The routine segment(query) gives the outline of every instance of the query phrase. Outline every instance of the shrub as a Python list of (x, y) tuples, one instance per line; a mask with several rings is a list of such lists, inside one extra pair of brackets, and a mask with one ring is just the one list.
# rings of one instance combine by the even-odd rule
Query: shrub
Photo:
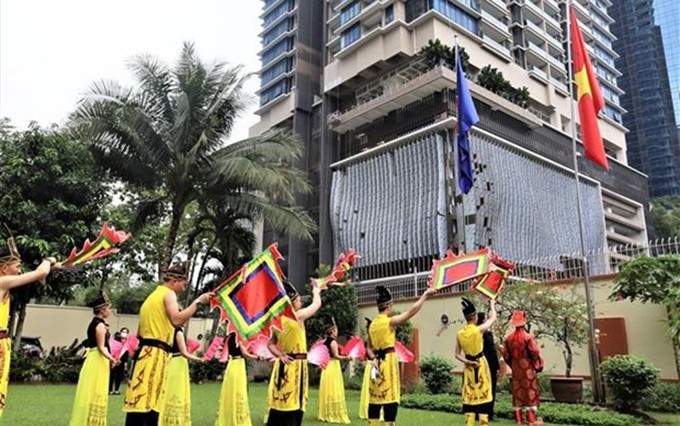
[(363, 383), (363, 376), (364, 370), (362, 364), (356, 370), (354, 375), (349, 378), (345, 380), (345, 388), (351, 390), (361, 390)]
[(28, 356), (21, 352), (18, 353), (12, 352), (11, 357), (11, 366), (9, 376), (10, 381), (15, 382), (26, 382), (31, 380), (40, 373), (41, 367), (41, 362), (40, 358)]
[(657, 382), (655, 385), (642, 400), (640, 404), (640, 408), (645, 411), (676, 413), (680, 412), (680, 384), (676, 383)]
[(213, 359), (204, 363), (190, 363), (190, 377), (192, 382), (198, 384), (207, 381), (215, 381), (222, 377), (225, 370), (225, 364), (220, 363), (218, 359)]
[(633, 355), (619, 355), (609, 358), (602, 363), (602, 371), (607, 384), (611, 390), (613, 395), (613, 404), (617, 411), (624, 412), (632, 412), (637, 409), (643, 397), (646, 396), (656, 383), (659, 373), (658, 369), (639, 356)]
[[(539, 412), (544, 421), (552, 423), (576, 425), (603, 426), (632, 426), (640, 424), (634, 416), (615, 413), (603, 408), (584, 405), (568, 404), (546, 403), (541, 405)], [(437, 411), (455, 413), (462, 413), (462, 404), (459, 397), (443, 394), (438, 395), (418, 394), (402, 395), (401, 404), (404, 408), (411, 408), (432, 411)], [(510, 402), (507, 398), (503, 398), (496, 402), (496, 417), (501, 418), (512, 419), (514, 411)]]
[(52, 347), (48, 354), (41, 362), (41, 373), (43, 380), (50, 382), (61, 383), (78, 383), (80, 370), (84, 361), (83, 355), (78, 349), (78, 340), (76, 339), (70, 346), (56, 347)]
[(426, 387), (431, 394), (441, 394), (448, 391), (452, 382), (452, 375), (451, 371), (453, 367), (452, 362), (446, 358), (440, 356), (432, 355), (422, 358), (419, 364), (421, 377), (425, 383)]

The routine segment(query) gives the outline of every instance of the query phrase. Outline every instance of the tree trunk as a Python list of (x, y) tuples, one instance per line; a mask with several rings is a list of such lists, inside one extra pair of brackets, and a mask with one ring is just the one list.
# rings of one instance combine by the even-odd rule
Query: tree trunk
[(14, 336), (13, 353), (19, 353), (21, 349), (21, 339), (23, 332), (23, 328), (25, 320), (26, 314), (27, 303), (23, 301), (20, 301), (18, 312), (18, 316), (15, 333), (14, 332)]
[(184, 206), (173, 203), (170, 227), (167, 240), (162, 259), (161, 267), (159, 273), (159, 281), (162, 281), (162, 271), (168, 268), (171, 263), (178, 232), (184, 210)]

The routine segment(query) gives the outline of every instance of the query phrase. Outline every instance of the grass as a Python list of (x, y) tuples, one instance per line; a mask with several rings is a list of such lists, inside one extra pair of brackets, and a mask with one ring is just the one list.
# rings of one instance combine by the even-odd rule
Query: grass
[[(7, 405), (1, 423), (5, 425), (48, 425), (52, 426), (67, 425), (69, 420), (75, 391), (75, 385), (25, 385), (11, 384), (8, 393)], [(220, 388), (219, 382), (192, 386), (192, 421), (194, 426), (212, 426), (214, 423)], [(443, 425), (462, 424), (462, 416), (453, 414), (406, 409), (399, 409), (398, 423), (402, 425), (426, 425), (430, 426)], [(250, 395), (251, 413), (254, 425), (261, 425), (266, 401), (266, 386), (262, 384), (250, 384)], [(109, 426), (124, 426), (124, 414), (122, 410), (122, 395), (109, 397)], [(316, 420), (318, 406), (317, 389), (312, 388), (305, 418), (304, 425), (327, 425)], [(350, 418), (353, 424), (367, 424), (358, 418), (359, 392), (347, 390), (347, 400)], [(665, 415), (658, 418), (666, 424), (680, 424), (680, 419), (676, 416)], [(506, 420), (493, 422), (493, 425), (508, 426), (515, 424)]]

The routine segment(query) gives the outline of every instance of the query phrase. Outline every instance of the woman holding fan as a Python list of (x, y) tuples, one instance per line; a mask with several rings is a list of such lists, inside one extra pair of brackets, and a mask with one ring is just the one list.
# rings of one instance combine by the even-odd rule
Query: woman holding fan
[(344, 382), (340, 362), (349, 358), (340, 354), (339, 347), (336, 341), (338, 334), (338, 329), (333, 317), (326, 325), (327, 338), (325, 339), (324, 344), (327, 348), (330, 355), (331, 359), (326, 368), (322, 370), (321, 374), (319, 392), (319, 408), (318, 419), (323, 422), (349, 424), (345, 396)]

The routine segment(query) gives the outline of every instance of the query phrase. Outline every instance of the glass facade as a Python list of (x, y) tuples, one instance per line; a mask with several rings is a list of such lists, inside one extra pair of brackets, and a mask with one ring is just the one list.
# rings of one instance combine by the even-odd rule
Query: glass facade
[(654, 0), (654, 16), (656, 24), (660, 26), (665, 55), (669, 81), (674, 108), (676, 126), (680, 126), (680, 2), (677, 0)]
[(293, 70), (295, 66), (295, 60), (288, 54), (295, 46), (297, 22), (295, 14), (289, 13), (296, 8), (296, 0), (286, 0), (282, 2), (275, 0), (265, 0), (263, 23), (264, 30), (261, 41), (264, 48), (260, 56), (262, 68), (260, 75), (260, 105), (262, 106), (282, 95), (291, 91), (294, 84), (294, 77), (281, 78), (281, 76)]
[[(625, 92), (620, 98), (622, 107), (629, 111), (623, 117), (623, 124), (630, 130), (626, 137), (629, 164), (647, 174), (649, 189), (652, 196), (680, 195), (680, 146), (676, 129), (671, 90), (669, 83), (661, 31), (654, 19), (654, 11), (651, 0), (616, 0), (610, 8), (610, 14), (616, 21), (611, 26), (611, 32), (618, 38), (614, 43), (614, 50), (621, 55), (616, 61), (616, 68), (624, 74), (618, 78), (618, 84)], [(599, 58), (604, 51), (596, 48), (595, 53)], [(606, 96), (614, 94), (606, 91), (603, 85), (603, 94)], [(676, 1), (672, 1), (673, 6), (677, 9)], [(673, 46), (678, 47), (677, 41)]]

